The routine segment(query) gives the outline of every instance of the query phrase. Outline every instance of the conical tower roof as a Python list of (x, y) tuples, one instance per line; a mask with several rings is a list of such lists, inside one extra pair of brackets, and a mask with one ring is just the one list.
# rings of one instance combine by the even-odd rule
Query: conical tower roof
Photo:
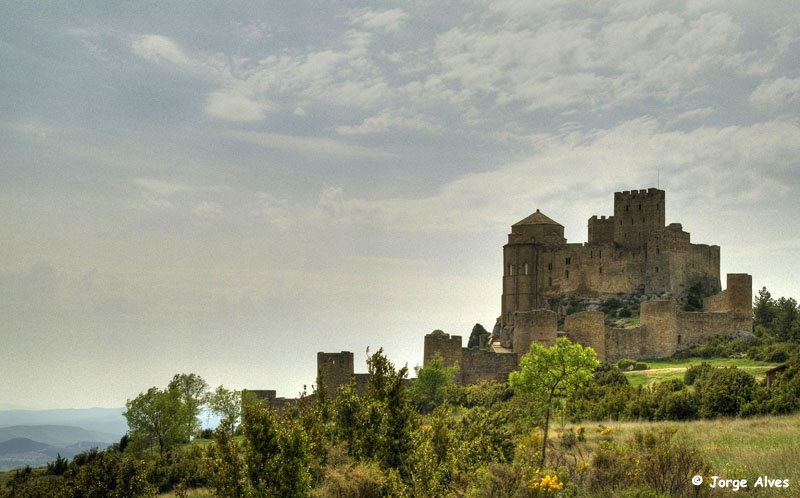
[(542, 213), (537, 208), (536, 212), (530, 215), (524, 219), (511, 226), (534, 225), (551, 225), (558, 226), (563, 228), (563, 226), (561, 225)]

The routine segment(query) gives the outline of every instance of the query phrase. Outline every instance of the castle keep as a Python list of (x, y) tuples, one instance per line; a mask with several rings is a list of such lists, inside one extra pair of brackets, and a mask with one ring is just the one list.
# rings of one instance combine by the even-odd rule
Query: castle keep
[[(727, 274), (725, 291), (720, 286), (720, 247), (715, 245), (693, 244), (680, 223), (665, 224), (665, 191), (654, 188), (614, 193), (614, 215), (589, 218), (587, 243), (568, 243), (564, 237), (564, 227), (539, 211), (512, 225), (507, 244), (503, 245), (503, 265), (501, 311), (490, 339), (473, 348), (463, 348), (462, 337), (436, 330), (424, 337), (424, 366), (439, 354), (447, 365), (458, 364), (460, 368), (457, 380), (460, 384), (471, 384), (483, 380), (505, 381), (534, 341), (551, 347), (560, 335), (594, 349), (599, 359), (614, 362), (624, 358), (637, 359), (665, 358), (715, 336), (729, 336), (752, 333), (752, 277), (747, 274)], [(341, 386), (355, 380), (358, 391), (366, 390), (369, 374), (354, 374), (353, 352), (321, 353), (317, 356), (318, 374), (326, 391), (333, 394)], [(258, 391), (264, 399), (278, 406), (286, 401), (275, 397), (274, 391)]]

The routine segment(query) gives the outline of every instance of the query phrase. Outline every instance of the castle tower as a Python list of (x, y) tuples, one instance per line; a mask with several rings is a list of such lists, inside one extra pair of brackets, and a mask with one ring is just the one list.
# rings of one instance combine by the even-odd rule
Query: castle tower
[(654, 188), (647, 189), (618, 192), (614, 193), (614, 228), (613, 239), (615, 243), (622, 247), (629, 248), (639, 248), (644, 247), (651, 235), (665, 229), (665, 191)]
[(317, 352), (317, 366), (318, 378), (321, 377), (322, 385), (317, 388), (324, 388), (328, 396), (335, 397), (340, 387), (349, 383), (352, 379), (354, 375), (354, 356), (352, 352), (347, 351), (343, 351), (339, 353), (333, 353)]
[(518, 311), (527, 311), (544, 307), (546, 303), (542, 290), (544, 284), (540, 258), (540, 254), (547, 248), (559, 247), (565, 245), (564, 227), (537, 210), (535, 213), (512, 225), (508, 240), (503, 250), (504, 256), (503, 291), (501, 308), (502, 312), (501, 319), (504, 324), (513, 324), (513, 312)]

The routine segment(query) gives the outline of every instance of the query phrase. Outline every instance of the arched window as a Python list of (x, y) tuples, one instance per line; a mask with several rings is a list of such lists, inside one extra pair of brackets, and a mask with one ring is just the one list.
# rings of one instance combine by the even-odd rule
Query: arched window
[(508, 269), (508, 275), (513, 275), (513, 265), (511, 264), (509, 264)]
[(524, 266), (524, 274), (527, 275), (528, 275), (529, 271), (528, 267), (528, 263), (525, 263)]

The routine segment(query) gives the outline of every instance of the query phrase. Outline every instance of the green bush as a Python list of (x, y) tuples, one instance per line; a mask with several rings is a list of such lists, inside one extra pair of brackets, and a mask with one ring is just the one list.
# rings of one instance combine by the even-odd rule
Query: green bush
[(713, 368), (709, 363), (703, 362), (698, 365), (693, 365), (688, 368), (684, 374), (684, 383), (687, 385), (693, 385), (697, 379), (701, 377), (706, 373)]
[(696, 391), (698, 395), (699, 407), (699, 413), (702, 417), (731, 416), (739, 415), (741, 408), (752, 400), (755, 392), (755, 380), (753, 376), (746, 372), (735, 367), (728, 367), (724, 368), (712, 368), (701, 377), (695, 381)]

